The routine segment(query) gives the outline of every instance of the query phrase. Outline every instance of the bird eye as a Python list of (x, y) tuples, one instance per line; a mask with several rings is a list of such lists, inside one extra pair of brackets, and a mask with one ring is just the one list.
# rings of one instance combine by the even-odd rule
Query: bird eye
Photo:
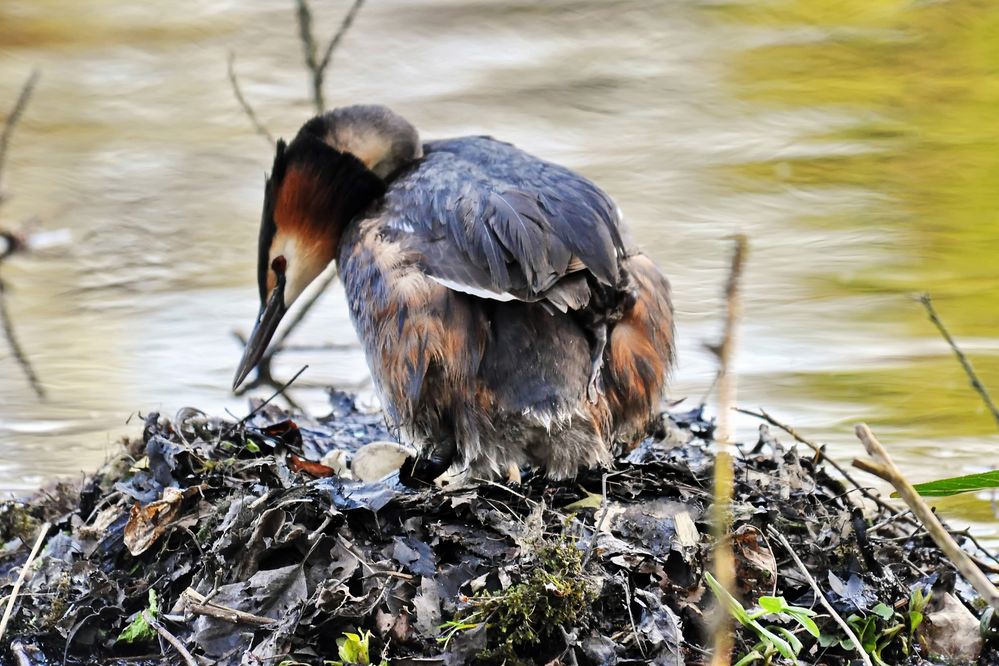
[(271, 266), (272, 270), (279, 275), (283, 275), (285, 273), (287, 266), (287, 261), (283, 255), (279, 255), (272, 261)]

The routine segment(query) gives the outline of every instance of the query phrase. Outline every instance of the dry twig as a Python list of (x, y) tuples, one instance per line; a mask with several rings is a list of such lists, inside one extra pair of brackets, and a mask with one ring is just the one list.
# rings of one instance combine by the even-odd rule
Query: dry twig
[(894, 463), (886, 449), (877, 439), (865, 423), (856, 425), (856, 434), (874, 462), (863, 459), (854, 459), (853, 466), (878, 476), (892, 485), (926, 529), (930, 536), (963, 576), (992, 608), (999, 610), (999, 592), (996, 588), (964, 550), (960, 547), (923, 499), (915, 490)]
[(920, 295), (919, 299), (926, 310), (931, 321), (939, 331), (958, 359), (968, 377), (972, 386), (980, 396), (999, 427), (999, 409), (992, 399), (988, 391), (976, 373), (968, 359), (956, 343), (936, 312), (929, 294), (925, 293)]
[(20, 344), (13, 327), (13, 322), (8, 309), (6, 299), (6, 289), (4, 283), (0, 279), (0, 323), (14, 358), (24, 373), (32, 389), (39, 399), (44, 399), (46, 394), (39, 378)]
[(309, 366), (305, 365), (289, 380), (282, 385), (278, 387), (274, 393), (240, 420), (237, 424), (238, 427), (243, 424), (258, 413), (279, 395), (284, 395), (286, 399), (291, 400), (285, 393), (286, 389), (290, 387), (308, 368)]
[(861, 659), (866, 666), (873, 666), (869, 656), (863, 648), (861, 642), (848, 624), (832, 606), (814, 578), (810, 573), (785, 536), (772, 527), (769, 527), (770, 535), (779, 540), (813, 590), (816, 597), (850, 639)]
[(208, 616), (235, 624), (244, 624), (252, 626), (262, 627), (274, 624), (276, 620), (256, 615), (228, 607), (212, 602), (192, 588), (188, 588), (182, 594), (186, 601), (189, 609), (195, 614)]
[[(312, 31), (312, 14), (307, 0), (296, 0), (299, 31), (306, 66), (311, 75), (313, 105), (317, 114), (325, 111), (325, 101), (322, 92), (327, 69), (337, 48), (352, 25), (365, 0), (355, 0), (320, 57)], [(282, 351), (284, 342), (297, 327), (336, 278), (336, 271), (331, 269), (313, 291), (311, 296), (299, 306), (293, 319), (282, 330), (258, 364), (254, 378), (243, 386), (237, 396), (263, 385), (275, 387), (282, 384), (272, 376), (271, 363), (275, 355)], [(233, 67), (234, 56), (230, 53), (229, 72), (234, 94), (258, 132), (265, 136), (273, 144), (272, 135), (258, 120), (256, 115), (241, 93)]]
[(252, 107), (243, 95), (235, 70), (235, 55), (231, 50), (228, 55), (227, 66), (228, 76), (235, 98), (252, 124), (256, 132), (267, 140), (272, 147), (276, 146), (276, 141), (268, 129), (261, 123)]
[(8, 624), (12, 616), (18, 595), (27, 575), (42, 546), (50, 528), (50, 523), (46, 522), (41, 526), (37, 537), (28, 557), (22, 566), (9, 597), (7, 603), (2, 619), (0, 619), (0, 639), (2, 639)]
[[(6, 303), (6, 288), (1, 278), (0, 281), (0, 323), (13, 356), (25, 375), (33, 390), (40, 399), (45, 398), (45, 391), (27, 356), (20, 344), (15, 332), (12, 319)], [(39, 70), (34, 70), (25, 82), (13, 107), (6, 119), (3, 129), (0, 133), (0, 205), (4, 200), (2, 185), (3, 170), (9, 143), (15, 127), (23, 112), (40, 75)], [(13, 253), (18, 247), (18, 238), (13, 234), (4, 234), (9, 246), (4, 252), (0, 253), (0, 260)]]
[(581, 566), (584, 570), (593, 554), (598, 538), (609, 511), (610, 505), (607, 482), (609, 478), (622, 474), (624, 471), (610, 473), (605, 473), (602, 477), (602, 495), (600, 516), (595, 524), (594, 530), (581, 563)]
[(326, 108), (323, 93), (323, 88), (326, 70), (329, 65), (335, 51), (351, 26), (363, 4), (364, 0), (355, 0), (341, 22), (340, 26), (324, 50), (322, 57), (318, 57), (318, 49), (312, 31), (312, 14), (307, 0), (297, 0), (297, 14), (300, 39), (302, 43), (305, 64), (311, 74), (312, 94), (316, 114), (321, 114)]
[(198, 666), (198, 663), (177, 637), (170, 632), (150, 614), (147, 610), (143, 610), (141, 615), (149, 626), (153, 627), (161, 637), (175, 649), (184, 661), (187, 666)]
[(13, 107), (6, 118), (3, 129), (0, 133), (0, 204), (4, 199), (2, 188), (2, 177), (9, 143), (15, 127), (21, 116), (40, 76), (38, 69), (32, 71), (28, 78), (22, 86), (18, 97)]
[(761, 419), (781, 429), (797, 441), (811, 448), (821, 460), (826, 462), (835, 469), (864, 496), (892, 515), (899, 513), (898, 509), (882, 500), (879, 496), (857, 482), (842, 465), (833, 459), (826, 456), (824, 446), (804, 437), (793, 427), (781, 422), (762, 409), (758, 412), (736, 407), (735, 411)]
[(622, 585), (625, 596), (625, 606), (628, 613), (631, 629), (631, 634), (634, 638), (636, 644), (644, 658), (647, 654), (642, 639), (638, 632), (631, 606), (632, 604), (630, 589), (630, 582), (626, 573), (622, 571)]
[[(821, 460), (827, 463), (835, 469), (865, 497), (873, 502), (889, 514), (889, 518), (871, 527), (869, 531), (874, 531), (896, 521), (905, 521), (914, 525), (919, 525), (918, 520), (911, 516), (909, 511), (903, 512), (886, 502), (874, 492), (860, 484), (843, 466), (833, 459), (826, 456), (824, 446), (806, 438), (791, 426), (781, 422), (765, 411), (761, 409), (757, 412), (741, 408), (735, 408), (736, 411), (761, 419), (783, 430), (797, 441), (811, 448)], [(991, 573), (999, 573), (999, 559), (994, 556), (967, 530), (960, 531), (948, 530), (952, 536), (957, 537), (967, 538), (982, 552), (994, 560), (994, 563), (986, 561), (974, 555), (969, 555), (976, 564), (985, 571)]]

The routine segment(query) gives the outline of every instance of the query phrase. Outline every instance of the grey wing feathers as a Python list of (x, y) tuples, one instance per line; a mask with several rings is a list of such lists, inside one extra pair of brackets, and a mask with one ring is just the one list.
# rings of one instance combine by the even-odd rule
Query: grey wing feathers
[(616, 210), (610, 198), (589, 181), (567, 169), (532, 157), (512, 146), (485, 138), (465, 138), (427, 144), (424, 159), (390, 185), (382, 215), (389, 214), (389, 227), (397, 229), (419, 256), (425, 272), (449, 287), (500, 300), (548, 301), (560, 310), (580, 308), (590, 299), (589, 287), (580, 271), (586, 270), (601, 283), (614, 286), (620, 281), (619, 264), (623, 249)]

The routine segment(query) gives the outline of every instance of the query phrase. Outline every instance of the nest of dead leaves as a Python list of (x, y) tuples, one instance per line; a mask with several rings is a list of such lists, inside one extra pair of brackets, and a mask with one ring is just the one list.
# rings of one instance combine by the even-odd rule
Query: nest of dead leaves
[[(64, 484), (25, 503), (0, 504), (0, 593), (8, 595), (43, 520), (52, 524), (0, 647), (4, 663), (392, 664), (697, 664), (706, 659), (714, 598), (704, 583), (710, 554), (711, 424), (698, 410), (664, 416), (661, 436), (648, 439), (610, 470), (597, 470), (560, 484), (530, 475), (517, 486), (489, 482), (413, 491), (393, 477), (365, 483), (319, 460), (348, 462), (367, 443), (391, 439), (379, 416), (356, 410), (350, 396), (334, 392), (332, 414), (320, 420), (290, 415), (270, 405), (239, 423), (184, 410), (171, 422), (151, 413), (139, 438), (80, 487)], [(916, 589), (974, 607), (973, 593), (955, 581), (952, 567), (922, 534), (898, 515), (861, 503), (856, 489), (827, 474), (823, 463), (780, 443), (763, 425), (759, 442), (736, 459), (733, 542), (743, 605), (750, 611), (761, 597), (782, 596), (790, 606), (813, 609), (818, 637), (780, 612), (759, 621), (795, 637), (798, 663), (846, 664), (857, 657), (778, 539), (785, 537), (844, 617), (856, 617), (859, 630), (870, 617), (881, 663), (925, 663), (927, 649), (908, 614)], [(791, 663), (746, 627), (737, 632), (737, 655), (762, 663)], [(987, 646), (981, 663), (995, 657)]]

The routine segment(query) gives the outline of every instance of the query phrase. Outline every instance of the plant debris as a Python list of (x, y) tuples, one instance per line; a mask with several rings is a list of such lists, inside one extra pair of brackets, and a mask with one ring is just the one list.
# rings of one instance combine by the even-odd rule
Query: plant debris
[[(707, 662), (715, 597), (708, 584), (713, 423), (699, 409), (663, 415), (661, 434), (645, 440), (610, 469), (589, 471), (572, 481), (552, 482), (534, 473), (515, 486), (485, 481), (414, 490), (401, 485), (395, 473), (378, 480), (377, 450), (400, 456), (380, 415), (355, 407), (352, 396), (333, 391), (331, 415), (316, 420), (266, 405), (243, 421), (221, 420), (188, 408), (171, 421), (150, 413), (140, 436), (80, 487), (61, 484), (29, 501), (0, 503), (0, 595), (9, 594), (42, 522), (53, 524), (25, 584), (0, 649), (1, 663), (140, 663), (301, 664), (579, 664), (695, 664)], [(979, 599), (911, 518), (865, 501), (855, 489), (827, 473), (824, 462), (784, 446), (763, 424), (757, 444), (736, 459), (732, 536), (740, 589), (722, 609), (750, 619), (737, 629), (736, 656), (744, 662), (848, 664), (858, 655), (775, 535), (786, 537), (839, 614), (849, 621), (876, 664), (936, 664), (934, 635), (973, 631), (983, 614)], [(965, 644), (961, 658), (999, 664), (994, 630), (970, 657)], [(351, 462), (370, 457), (357, 479)]]

